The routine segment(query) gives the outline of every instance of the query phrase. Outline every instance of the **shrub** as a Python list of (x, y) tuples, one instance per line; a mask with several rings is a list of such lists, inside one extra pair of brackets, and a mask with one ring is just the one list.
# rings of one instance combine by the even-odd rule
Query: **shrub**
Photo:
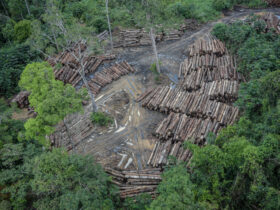
[(113, 122), (113, 119), (109, 116), (106, 114), (102, 112), (95, 112), (91, 114), (91, 120), (93, 124), (96, 124), (100, 126), (107, 126)]
[(226, 41), (228, 38), (227, 34), (228, 28), (228, 26), (227, 25), (223, 23), (218, 23), (220, 24), (216, 24), (213, 29), (211, 33), (215, 36), (222, 41)]
[(213, 6), (216, 10), (220, 11), (226, 9), (230, 9), (232, 5), (231, 4), (229, 0), (214, 0), (213, 2)]
[(25, 41), (31, 34), (31, 21), (27, 20), (22, 20), (15, 24), (14, 31), (15, 29), (15, 39), (21, 43)]

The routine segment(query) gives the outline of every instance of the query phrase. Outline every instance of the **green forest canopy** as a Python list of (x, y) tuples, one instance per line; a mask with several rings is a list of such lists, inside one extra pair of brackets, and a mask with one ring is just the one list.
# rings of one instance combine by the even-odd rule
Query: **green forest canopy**
[[(219, 24), (214, 27), (212, 34), (225, 43), (232, 53), (238, 55), (238, 70), (244, 74), (248, 82), (242, 84), (236, 104), (242, 112), (240, 120), (233, 125), (226, 128), (203, 148), (190, 144), (186, 145), (193, 153), (193, 160), (188, 168), (182, 163), (176, 162), (165, 170), (162, 183), (158, 187), (159, 196), (153, 202), (148, 195), (141, 195), (134, 200), (130, 199), (121, 202), (118, 196), (118, 191), (100, 165), (96, 164), (92, 158), (85, 156), (68, 154), (62, 149), (51, 150), (38, 143), (37, 133), (41, 140), (49, 131), (48, 126), (54, 125), (68, 113), (80, 110), (82, 95), (76, 95), (73, 89), (55, 81), (52, 75), (50, 80), (38, 77), (47, 86), (53, 83), (57, 88), (56, 103), (52, 101), (47, 93), (40, 97), (33, 96), (33, 104), (41, 117), (37, 123), (39, 130), (27, 130), (22, 121), (12, 119), (11, 114), (15, 109), (7, 106), (5, 100), (0, 100), (1, 121), (0, 126), (0, 209), (93, 209), (256, 209), (280, 209), (280, 67), (280, 37), (272, 31), (265, 33), (263, 22), (252, 17), (249, 22), (239, 22), (229, 25)], [(51, 73), (52, 69), (41, 63), (32, 63), (44, 59), (43, 55), (33, 49), (32, 40), (38, 38), (34, 32), (39, 29), (42, 33), (49, 33), (46, 21), (52, 18), (45, 13), (46, 4), (54, 2), (61, 16), (70, 28), (75, 24), (83, 25), (85, 29), (98, 33), (107, 29), (104, 0), (83, 0), (79, 1), (69, 0), (1, 0), (0, 9), (0, 88), (0, 97), (9, 98), (20, 90), (18, 84), (22, 73), (25, 68), (30, 71), (44, 69)], [(205, 22), (219, 18), (222, 10), (231, 8), (236, 4), (242, 4), (252, 7), (263, 7), (267, 5), (261, 0), (248, 1), (244, 0), (149, 0), (158, 7), (153, 12), (160, 21), (173, 20), (178, 23), (186, 18), (193, 18), (201, 22)], [(141, 21), (144, 14), (142, 0), (111, 0), (108, 5), (113, 28), (118, 27), (132, 28), (141, 27), (145, 20)], [(22, 87), (37, 92), (44, 91), (34, 85), (27, 74), (22, 74)], [(53, 121), (49, 121), (50, 110), (40, 109), (45, 102), (51, 103), (53, 107), (60, 111)], [(66, 94), (76, 101), (75, 109), (63, 109), (73, 105), (68, 103), (57, 106)], [(40, 48), (46, 52), (53, 51), (52, 43), (46, 41)]]

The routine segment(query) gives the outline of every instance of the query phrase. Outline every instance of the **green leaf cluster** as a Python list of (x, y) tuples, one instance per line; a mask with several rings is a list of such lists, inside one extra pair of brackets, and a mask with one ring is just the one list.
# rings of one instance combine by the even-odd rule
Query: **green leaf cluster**
[(91, 120), (93, 124), (96, 124), (100, 126), (107, 126), (111, 124), (112, 122), (113, 124), (113, 120), (108, 114), (101, 112), (93, 112), (91, 115)]
[(45, 136), (50, 134), (55, 131), (55, 125), (66, 117), (66, 115), (77, 112), (82, 110), (82, 101), (86, 94), (84, 89), (80, 92), (77, 93), (74, 87), (68, 84), (64, 85), (62, 81), (55, 80), (53, 70), (48, 64), (43, 62), (44, 63), (36, 63), (28, 64), (22, 74), (19, 84), (21, 87), (31, 92), (29, 98), (30, 106), (34, 107), (34, 111), (38, 114), (35, 118), (32, 118), (27, 121), (24, 126), (26, 130), (25, 137), (28, 139), (34, 139), (44, 144), (47, 144)]
[(5, 186), (1, 193), (5, 193), (11, 195), (9, 199), (14, 209), (36, 208), (37, 209), (114, 209), (115, 204), (118, 203), (117, 190), (111, 183), (110, 179), (102, 169), (100, 165), (94, 163), (93, 157), (77, 155), (71, 155), (61, 149), (55, 149), (52, 151), (44, 151), (37, 145), (30, 142), (18, 144), (6, 144), (1, 151), (1, 160), (0, 185)]
[(21, 74), (26, 64), (37, 58), (37, 54), (31, 52), (30, 47), (26, 45), (18, 45), (8, 48), (4, 48), (0, 49), (0, 97), (3, 97), (8, 98), (19, 91), (18, 83)]

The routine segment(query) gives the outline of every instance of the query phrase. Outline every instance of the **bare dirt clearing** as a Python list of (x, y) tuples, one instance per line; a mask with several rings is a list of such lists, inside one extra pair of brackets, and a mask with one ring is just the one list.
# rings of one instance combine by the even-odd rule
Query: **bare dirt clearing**
[[(139, 47), (135, 48), (116, 49), (117, 58), (117, 62), (126, 61), (138, 71), (125, 76), (103, 88), (96, 98), (96, 102), (100, 110), (107, 112), (114, 117), (114, 123), (108, 128), (99, 128), (95, 126), (90, 122), (89, 118), (91, 106), (89, 104), (85, 109), (84, 114), (78, 114), (71, 116), (67, 119), (67, 126), (72, 138), (72, 145), (66, 131), (61, 124), (63, 132), (59, 134), (62, 140), (57, 146), (66, 145), (68, 148), (74, 145), (73, 152), (93, 155), (99, 163), (105, 166), (116, 167), (122, 169), (144, 169), (155, 143), (152, 135), (156, 126), (165, 116), (160, 113), (150, 111), (141, 107), (135, 100), (139, 94), (143, 93), (147, 88), (155, 85), (152, 74), (149, 69), (150, 65), (154, 61), (151, 47)], [(177, 41), (162, 42), (158, 44), (158, 50), (163, 72), (169, 79), (164, 82), (165, 85), (175, 86), (178, 82), (178, 77), (179, 65), (186, 57), (186, 48), (197, 39), (207, 35), (215, 24), (219, 22), (229, 23), (237, 19), (241, 19), (254, 12), (267, 11), (271, 11), (278, 15), (280, 14), (280, 9), (267, 9), (265, 10), (246, 10), (232, 13), (218, 21), (209, 23), (201, 26), (201, 28), (194, 31), (187, 31), (181, 39)], [(103, 68), (112, 64), (104, 64), (99, 70)]]

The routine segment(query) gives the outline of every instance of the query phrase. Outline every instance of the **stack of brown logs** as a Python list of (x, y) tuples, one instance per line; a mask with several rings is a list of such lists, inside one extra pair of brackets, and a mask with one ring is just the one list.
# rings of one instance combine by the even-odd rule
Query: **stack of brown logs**
[(155, 134), (160, 140), (167, 140), (180, 141), (191, 140), (189, 139), (195, 140), (195, 143), (199, 143), (204, 140), (207, 136), (209, 132), (217, 133), (222, 127), (216, 120), (212, 120), (208, 118), (204, 120), (200, 118), (194, 118), (183, 114), (171, 112), (168, 117), (161, 121), (156, 129)]
[(68, 131), (64, 123), (59, 123), (56, 127), (56, 131), (48, 137), (53, 147), (65, 147), (69, 151), (73, 149), (73, 145), (74, 147), (78, 145), (79, 144), (81, 139), (84, 139), (89, 136), (92, 132), (93, 125), (89, 117), (85, 119), (84, 118), (77, 121), (75, 121), (73, 125), (68, 124)]
[(135, 69), (129, 65), (126, 61), (116, 64), (108, 68), (101, 70), (103, 71), (97, 72), (94, 76), (94, 78), (88, 83), (92, 92), (96, 95), (100, 92), (101, 88), (111, 83), (115, 80), (119, 79), (122, 76), (131, 73), (135, 72)]
[(220, 81), (215, 81), (207, 83), (203, 83), (203, 84), (199, 91), (200, 94), (204, 94), (210, 96), (210, 100), (211, 99), (227, 103), (231, 102), (231, 103), (238, 99), (239, 83), (236, 81), (222, 80)]
[(16, 103), (18, 107), (22, 109), (24, 108), (28, 108), (29, 106), (28, 96), (30, 95), (30, 92), (26, 91), (22, 91), (16, 95), (11, 101), (11, 103)]
[(265, 0), (269, 6), (273, 6), (280, 7), (280, 1), (278, 0)]
[[(150, 89), (139, 97), (137, 101), (142, 101), (142, 106), (152, 110), (168, 113), (173, 112), (185, 114), (192, 117), (198, 117), (203, 119), (207, 118), (214, 119), (221, 124), (224, 125), (232, 124), (235, 120), (238, 115), (238, 108), (229, 105), (224, 103), (219, 102), (215, 100), (209, 100), (212, 98), (205, 94), (189, 93), (181, 90), (178, 88), (173, 89), (173, 88), (167, 86), (165, 87), (159, 87), (154, 89)], [(222, 96), (221, 99), (225, 99)], [(211, 84), (210, 82), (206, 84)], [(215, 94), (218, 92), (214, 92)]]
[(168, 141), (158, 141), (155, 145), (152, 152), (150, 157), (147, 163), (149, 166), (156, 167), (160, 167), (165, 165), (168, 164), (168, 157), (172, 156), (177, 158), (177, 160), (185, 161), (189, 161), (192, 155), (192, 154), (189, 150), (184, 148), (183, 142), (179, 141), (175, 142), (171, 140), (166, 140)]
[(209, 37), (210, 41), (206, 41), (205, 39), (198, 39), (194, 44), (189, 47), (189, 56), (201, 55), (210, 54), (214, 54), (218, 56), (221, 56), (227, 53), (227, 50), (224, 43), (216, 39), (210, 38)]
[[(262, 18), (266, 23), (266, 30), (269, 31), (271, 29), (275, 29), (275, 30), (279, 35), (280, 31), (280, 20), (271, 12), (267, 12), (269, 13), (264, 13), (266, 14), (262, 16)], [(279, 0), (278, 2), (279, 6), (280, 6)]]
[[(51, 59), (48, 59), (48, 61), (51, 65), (51, 66), (55, 68), (54, 75), (55, 73), (55, 78), (64, 82), (65, 83), (69, 83), (73, 85), (74, 86), (78, 84), (81, 80), (82, 79), (79, 73), (80, 65), (72, 54), (74, 53), (76, 56), (78, 53), (76, 48), (72, 48), (74, 49), (71, 51), (67, 51), (67, 50), (59, 54), (55, 57)], [(106, 60), (110, 60), (115, 58), (115, 55), (105, 55), (101, 56), (90, 56), (86, 57), (84, 61), (86, 64), (85, 68), (85, 72), (86, 74), (95, 72), (100, 65)], [(83, 52), (84, 51), (86, 47), (82, 47), (81, 52)], [(58, 65), (60, 67), (57, 69)]]
[(198, 40), (189, 49), (190, 54), (189, 58), (182, 63), (180, 67), (180, 79), (179, 88), (159, 87), (153, 89), (149, 89), (137, 99), (141, 102), (143, 106), (149, 109), (169, 113), (169, 115), (158, 124), (154, 134), (159, 140), (155, 145), (148, 161), (148, 165), (155, 167), (160, 167), (168, 163), (168, 156), (172, 155), (178, 159), (184, 161), (189, 161), (192, 155), (189, 150), (184, 149), (183, 142), (190, 141), (201, 146), (205, 144), (206, 138), (210, 132), (217, 134), (223, 127), (233, 124), (238, 117), (239, 111), (237, 107), (232, 106), (232, 102), (236, 100), (238, 95), (239, 83), (243, 78), (236, 70), (236, 60), (229, 55), (225, 46), (222, 42), (210, 38), (209, 41), (203, 40)]
[(153, 168), (136, 171), (128, 171), (122, 170), (122, 171), (111, 169), (113, 168), (105, 168), (105, 170), (111, 177), (112, 175), (112, 182), (119, 186), (120, 190), (120, 197), (123, 198), (129, 197), (133, 197), (141, 193), (147, 193), (155, 197), (156, 193), (156, 189), (161, 180), (161, 172), (159, 169)]
[[(183, 79), (181, 80), (181, 84), (180, 84), (183, 88), (184, 89), (188, 91), (192, 91), (200, 89), (204, 84), (210, 82), (223, 80), (240, 81), (244, 80), (240, 73), (233, 69), (225, 67), (218, 67), (220, 68), (215, 68), (211, 70), (207, 68), (200, 68), (196, 71), (193, 71), (189, 74)], [(182, 66), (184, 65), (183, 63)]]
[[(143, 29), (135, 29), (133, 30), (124, 30), (120, 31), (120, 38), (118, 42), (114, 44), (114, 47), (128, 47), (143, 46), (147, 46), (152, 45), (151, 39), (149, 33), (147, 32)], [(182, 36), (183, 32), (178, 30), (174, 30), (167, 33), (162, 33), (164, 32), (158, 33), (155, 37), (155, 41), (157, 42), (171, 40), (178, 40)]]

